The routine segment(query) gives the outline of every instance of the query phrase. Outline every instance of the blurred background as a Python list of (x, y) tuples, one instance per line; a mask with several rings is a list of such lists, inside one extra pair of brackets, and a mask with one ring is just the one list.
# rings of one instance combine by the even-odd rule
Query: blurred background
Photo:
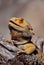
[(8, 22), (11, 17), (22, 17), (29, 22), (31, 23), (29, 24), (31, 24), (33, 28), (35, 33), (40, 36), (44, 38), (44, 0), (0, 0), (0, 33), (4, 34), (6, 36), (4, 37), (10, 38), (10, 36), (8, 26)]

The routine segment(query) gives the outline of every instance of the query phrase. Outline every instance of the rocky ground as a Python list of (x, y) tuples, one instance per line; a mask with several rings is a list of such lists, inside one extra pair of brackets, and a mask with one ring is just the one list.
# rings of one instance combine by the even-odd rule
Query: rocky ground
[[(0, 41), (0, 65), (44, 65), (44, 54), (42, 52), (38, 51), (39, 49), (37, 49), (37, 51), (36, 50), (32, 54), (19, 53), (19, 54), (15, 53), (15, 49), (17, 48), (15, 46), (13, 46), (7, 43), (2, 41)], [(38, 52), (37, 51), (38, 51)]]
[(44, 63), (43, 63), (33, 54), (30, 55), (22, 54), (20, 55), (19, 55), (14, 58), (10, 60), (6, 61), (6, 59), (0, 55), (0, 65), (44, 65)]

